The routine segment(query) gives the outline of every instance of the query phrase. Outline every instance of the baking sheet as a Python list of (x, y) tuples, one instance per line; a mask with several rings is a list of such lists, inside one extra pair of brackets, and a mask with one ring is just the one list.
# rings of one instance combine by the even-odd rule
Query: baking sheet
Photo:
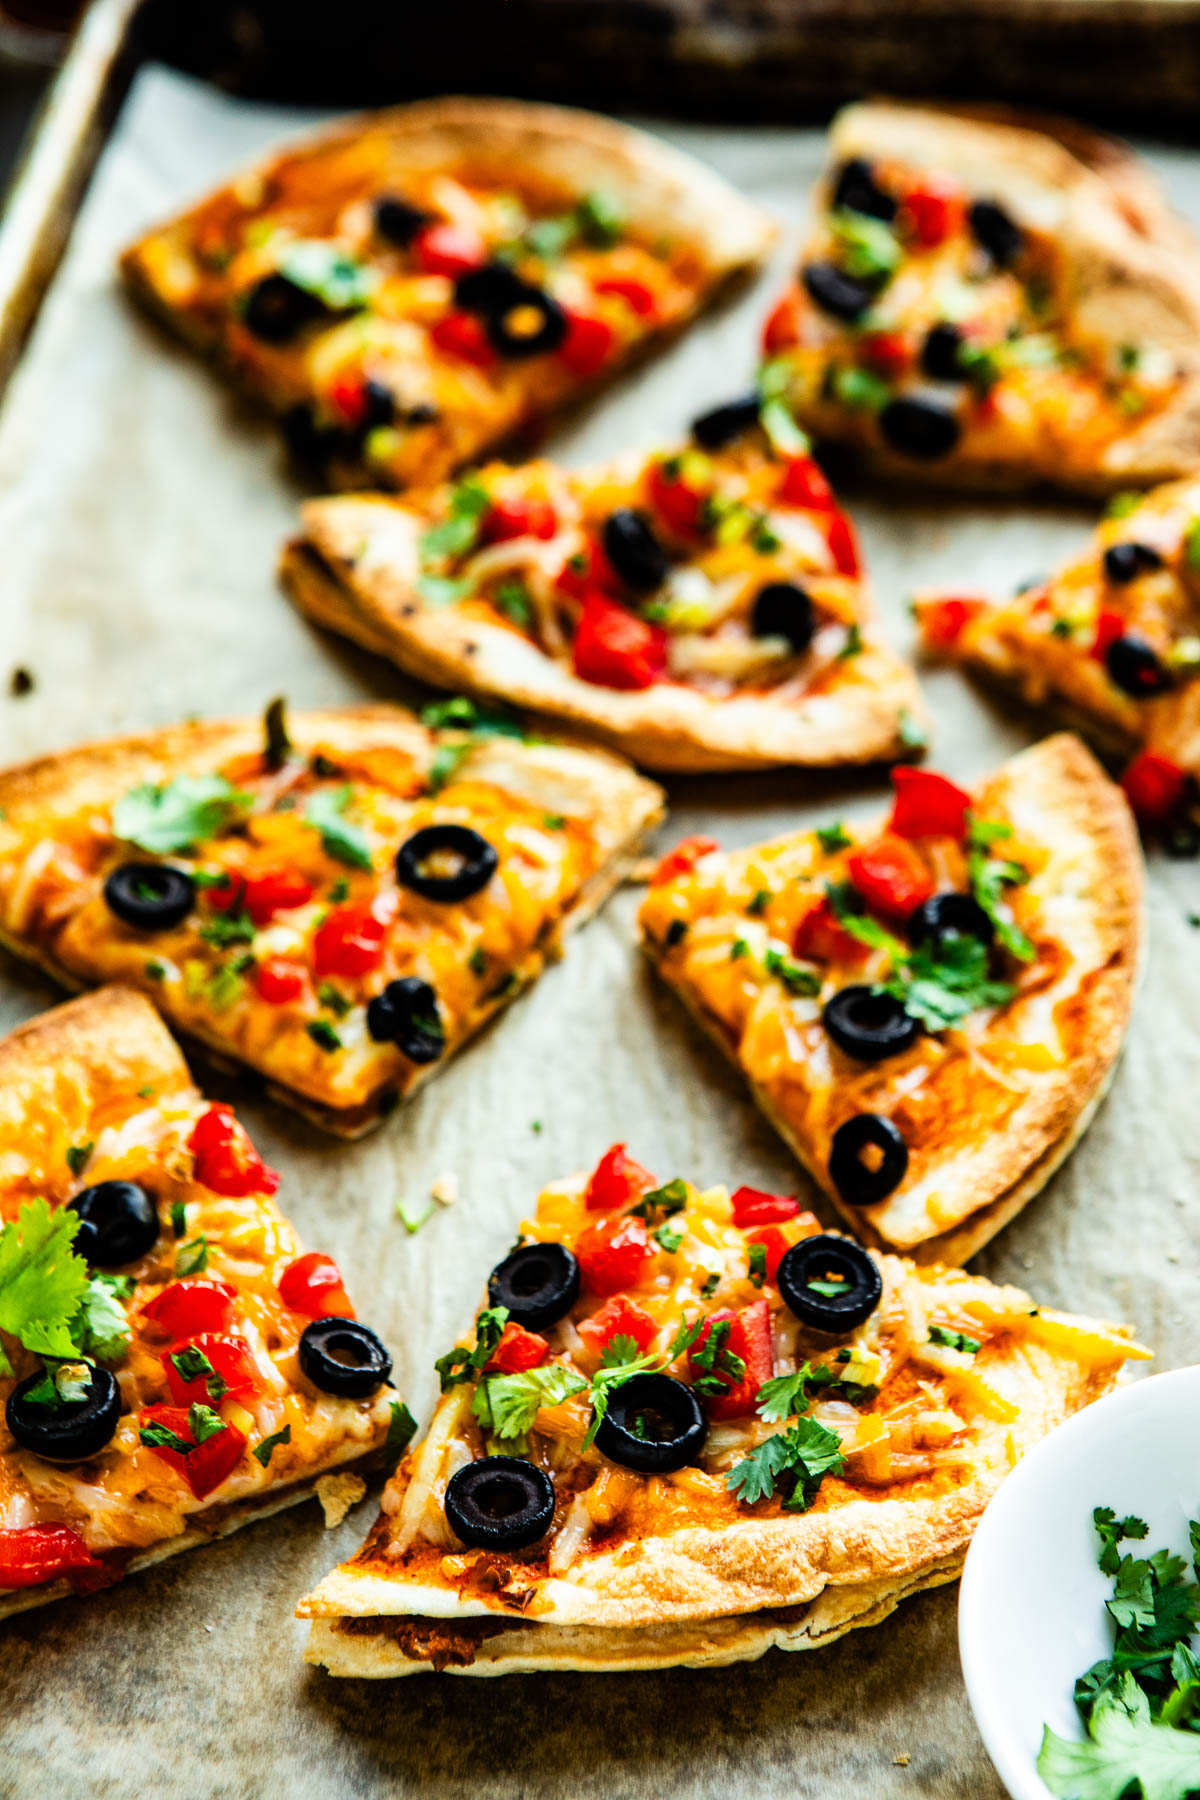
[[(421, 1676), (396, 1685), (332, 1681), (304, 1667), (293, 1600), (357, 1544), (373, 1512), (370, 1501), (330, 1534), (306, 1507), (93, 1598), (19, 1616), (0, 1633), (0, 1794), (244, 1796), (262, 1800), (389, 1794), (489, 1800), (685, 1800), (719, 1794), (823, 1800), (992, 1800), (1001, 1795), (971, 1721), (957, 1667), (954, 1587), (918, 1597), (887, 1622), (817, 1654), (782, 1655), (727, 1670), (605, 1677), (531, 1676), (496, 1683)], [(0, 748), (5, 759), (194, 713), (254, 712), (281, 690), (295, 707), (414, 695), (388, 667), (305, 625), (275, 587), (272, 564), (299, 497), (272, 436), (116, 292), (112, 259), (131, 236), (309, 119), (231, 101), (176, 74), (150, 67), (140, 74), (100, 165), (63, 265), (0, 418)], [(627, 891), (575, 942), (567, 959), (377, 1136), (348, 1147), (255, 1100), (251, 1083), (208, 1082), (239, 1106), (262, 1152), (284, 1172), (281, 1200), (309, 1244), (337, 1254), (360, 1310), (394, 1348), (398, 1382), (423, 1423), (434, 1399), (433, 1359), (465, 1329), (489, 1269), (543, 1181), (592, 1162), (617, 1137), (658, 1174), (811, 1190), (721, 1061), (694, 1038), (630, 949), (637, 894)], [(1110, 1098), (1067, 1168), (977, 1262), (990, 1277), (1024, 1283), (1047, 1302), (1134, 1321), (1165, 1369), (1193, 1359), (1199, 1305), (1197, 1023), (1200, 1008), (1198, 867), (1155, 859), (1150, 872), (1151, 954), (1126, 1056)], [(691, 415), (749, 382), (762, 315), (794, 247), (821, 146), (815, 132), (662, 128), (788, 222), (776, 267), (762, 282), (550, 440), (555, 454), (576, 462), (677, 432)], [(927, 500), (879, 491), (851, 496), (894, 642), (911, 645), (904, 596), (930, 580), (1007, 586), (1048, 567), (1083, 539), (1090, 517), (1082, 507)], [(665, 842), (699, 827), (731, 844), (886, 803), (881, 780), (784, 776), (674, 780)], [(1038, 721), (985, 700), (949, 670), (928, 674), (937, 765), (968, 781), (1037, 734)], [(0, 1024), (5, 1030), (57, 998), (46, 982), (0, 964)], [(456, 1174), (462, 1196), (411, 1238), (394, 1215), (398, 1198), (419, 1202), (443, 1171)], [(1200, 224), (1200, 158), (1155, 155), (1178, 204)], [(7, 672), (19, 664), (35, 676), (32, 694), (8, 696)]]

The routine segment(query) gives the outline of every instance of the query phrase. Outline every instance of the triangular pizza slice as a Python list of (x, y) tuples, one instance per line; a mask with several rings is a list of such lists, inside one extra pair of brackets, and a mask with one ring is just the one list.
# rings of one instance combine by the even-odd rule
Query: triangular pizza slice
[(118, 979), (143, 990), (176, 1028), (261, 1072), (273, 1094), (333, 1132), (353, 1136), (371, 1126), (424, 1081), (559, 953), (565, 931), (587, 918), (620, 881), (645, 832), (661, 817), (661, 792), (608, 752), (526, 737), (520, 725), (453, 700), (434, 708), (428, 725), (396, 707), (368, 706), (302, 714), (289, 721), (277, 701), (263, 722), (196, 722), (50, 755), (0, 774), (0, 943), (74, 987)]
[(334, 486), (395, 487), (438, 480), (595, 388), (652, 343), (681, 328), (730, 277), (760, 261), (775, 234), (769, 219), (707, 167), (651, 136), (587, 113), (506, 100), (440, 99), (347, 121), (267, 159), (128, 249), (121, 267), (135, 294), (280, 419), (292, 449)]
[(882, 102), (846, 108), (832, 126), (829, 166), (817, 189), (815, 223), (796, 278), (767, 323), (765, 347), (797, 418), (820, 439), (853, 445), (873, 466), (917, 478), (1011, 488), (1039, 483), (1098, 493), (1180, 476), (1200, 458), (1200, 248), (1133, 153), (1080, 127)]
[(657, 1180), (616, 1144), (593, 1171), (548, 1188), (510, 1253), (493, 1269), (471, 1339), (437, 1361), (444, 1391), (426, 1439), (411, 1451), (385, 1490), (381, 1514), (358, 1555), (331, 1573), (297, 1609), (313, 1622), (307, 1658), (339, 1675), (386, 1677), (432, 1668), (485, 1676), (531, 1669), (625, 1670), (752, 1659), (771, 1647), (806, 1650), (887, 1616), (905, 1595), (955, 1579), (982, 1509), (1019, 1458), (1061, 1420), (1109, 1390), (1127, 1358), (1145, 1356), (1124, 1330), (1040, 1308), (1021, 1290), (868, 1250), (822, 1227), (789, 1196)]
[(1121, 780), (1138, 819), (1187, 845), (1195, 840), (1189, 817), (1200, 810), (1200, 480), (1194, 476), (1139, 496), (1118, 495), (1087, 549), (1051, 577), (1026, 583), (1009, 599), (1000, 601), (961, 591), (920, 595), (913, 601), (926, 649), (1016, 690), (1031, 704), (1049, 706), (1107, 749), (1130, 759)]
[(854, 532), (802, 438), (777, 404), (748, 395), (696, 419), (689, 442), (581, 472), (546, 463), (487, 466), (450, 485), (395, 500), (362, 496), (315, 500), (304, 508), (302, 533), (284, 551), (283, 579), (304, 612), (432, 682), (518, 703), (594, 733), (652, 768), (690, 770), (854, 763), (912, 755), (924, 740), (923, 712), (914, 676), (878, 633)]
[(744, 1076), (767, 1117), (865, 1242), (905, 1251), (919, 1261), (965, 1262), (1037, 1193), (1085, 1130), (1114, 1070), (1133, 1001), (1142, 932), (1142, 871), (1136, 833), (1123, 797), (1076, 738), (1061, 734), (1018, 755), (969, 792), (932, 771), (896, 770), (894, 806), (887, 820), (864, 829), (836, 823), (723, 854), (710, 839), (687, 839), (661, 862), (640, 914), (644, 948), (659, 972)]
[(302, 1247), (272, 1197), (279, 1184), (228, 1107), (206, 1102), (156, 1011), (130, 988), (108, 987), (36, 1018), (0, 1042), (0, 1390), (6, 1427), (0, 1434), (0, 1618), (62, 1596), (105, 1588), (137, 1570), (318, 1493), (333, 1520), (366, 1490), (355, 1470), (404, 1447), (414, 1423), (388, 1382), (392, 1359), (377, 1334), (357, 1318), (333, 1259)]

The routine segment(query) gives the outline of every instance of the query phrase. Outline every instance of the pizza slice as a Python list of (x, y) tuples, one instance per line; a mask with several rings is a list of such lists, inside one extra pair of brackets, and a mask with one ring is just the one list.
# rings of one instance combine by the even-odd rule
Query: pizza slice
[(433, 708), (429, 725), (394, 707), (369, 706), (286, 716), (276, 701), (263, 723), (202, 721), (60, 753), (0, 773), (0, 942), (73, 988), (118, 979), (145, 991), (173, 1025), (222, 1055), (260, 1070), (273, 1094), (336, 1134), (357, 1136), (405, 1098), (560, 953), (564, 933), (590, 915), (619, 882), (643, 835), (661, 817), (661, 792), (607, 752), (526, 737), (519, 725), (457, 700)]
[(483, 1676), (534, 1669), (623, 1670), (753, 1659), (770, 1647), (807, 1650), (888, 1615), (905, 1595), (956, 1579), (977, 1518), (1014, 1463), (1056, 1424), (1111, 1388), (1126, 1360), (1146, 1356), (1122, 1329), (1039, 1308), (1021, 1290), (868, 1250), (822, 1227), (789, 1196), (657, 1180), (616, 1144), (593, 1171), (548, 1188), (512, 1250), (492, 1272), (471, 1340), (439, 1359), (443, 1394), (426, 1439), (412, 1450), (385, 1489), (381, 1514), (358, 1555), (331, 1573), (297, 1609), (313, 1622), (307, 1657), (337, 1675), (387, 1677), (433, 1668)]
[(1123, 146), (1077, 127), (998, 113), (991, 116), (882, 102), (850, 106), (833, 122), (828, 170), (818, 185), (815, 222), (797, 277), (767, 322), (765, 344), (772, 379), (783, 386), (798, 420), (820, 438), (850, 444), (882, 471), (979, 486), (1017, 487), (1043, 482), (1073, 490), (1104, 492), (1178, 477), (1200, 459), (1200, 250), (1143, 165)]
[(893, 810), (881, 828), (832, 825), (722, 854), (711, 839), (687, 839), (662, 860), (640, 914), (644, 948), (659, 972), (747, 1080), (764, 1113), (863, 1240), (925, 1261), (964, 1263), (1038, 1192), (1084, 1132), (1113, 1074), (1131, 1010), (1142, 934), (1141, 860), (1132, 819), (1120, 793), (1077, 739), (1063, 734), (1033, 746), (969, 792), (933, 772), (897, 769)]
[(1024, 584), (1010, 600), (993, 602), (976, 594), (924, 594), (913, 602), (926, 649), (1016, 690), (1032, 705), (1048, 704), (1104, 747), (1129, 759), (1122, 782), (1138, 819), (1185, 845), (1195, 836), (1188, 817), (1197, 813), (1200, 767), (1200, 479), (1194, 475), (1140, 496), (1119, 495), (1086, 550), (1051, 578)]
[(0, 1389), (5, 1423), (0, 1435), (0, 1618), (73, 1592), (88, 1593), (317, 1493), (334, 1520), (365, 1491), (355, 1471), (403, 1448), (415, 1425), (388, 1382), (392, 1361), (380, 1338), (356, 1316), (334, 1261), (302, 1247), (273, 1199), (280, 1177), (264, 1165), (229, 1107), (209, 1104), (194, 1085), (180, 1052), (149, 1002), (114, 985), (38, 1017), (0, 1042)]
[(505, 100), (439, 99), (345, 122), (267, 159), (125, 251), (121, 267), (134, 294), (280, 419), (291, 448), (333, 486), (391, 487), (439, 480), (599, 385), (641, 351), (681, 327), (733, 276), (760, 261), (775, 234), (771, 222), (711, 170), (653, 137), (591, 114)]
[(924, 740), (923, 710), (914, 676), (878, 634), (853, 528), (790, 420), (750, 395), (697, 418), (688, 443), (579, 473), (540, 460), (520, 467), (490, 465), (452, 484), (397, 500), (361, 495), (315, 500), (304, 508), (302, 534), (286, 548), (281, 570), (287, 587), (306, 615), (383, 654), (424, 680), (518, 703), (587, 730), (654, 768), (692, 770), (851, 763), (910, 756)]

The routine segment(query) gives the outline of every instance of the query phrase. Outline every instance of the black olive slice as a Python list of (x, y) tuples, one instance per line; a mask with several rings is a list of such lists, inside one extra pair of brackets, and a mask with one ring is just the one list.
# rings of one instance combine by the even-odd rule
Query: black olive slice
[(488, 1284), (489, 1302), (494, 1307), (506, 1307), (513, 1321), (530, 1329), (540, 1329), (555, 1323), (569, 1312), (579, 1295), (581, 1277), (578, 1263), (572, 1252), (559, 1242), (525, 1244), (514, 1250), (492, 1270)]
[(412, 1062), (424, 1065), (438, 1060), (445, 1050), (445, 1031), (435, 989), (421, 978), (410, 976), (395, 979), (369, 1001), (366, 1014), (367, 1031), (375, 1042), (392, 1042)]
[(908, 919), (909, 938), (914, 945), (927, 941), (937, 943), (949, 936), (955, 935), (974, 938), (985, 945), (990, 945), (994, 938), (994, 923), (975, 899), (967, 894), (951, 891), (935, 895), (913, 910)]
[(334, 1316), (313, 1320), (304, 1330), (299, 1340), (298, 1351), (301, 1370), (310, 1382), (321, 1391), (350, 1398), (364, 1398), (375, 1392), (391, 1375), (392, 1359), (378, 1336), (367, 1326), (356, 1320)]
[(121, 1390), (113, 1374), (106, 1368), (89, 1365), (89, 1390), (85, 1400), (45, 1406), (30, 1398), (31, 1392), (48, 1378), (44, 1368), (19, 1383), (10, 1394), (6, 1406), (6, 1424), (19, 1445), (48, 1461), (68, 1463), (81, 1462), (99, 1453), (113, 1439), (121, 1414)]
[[(849, 1118), (834, 1133), (829, 1163), (829, 1174), (840, 1196), (850, 1206), (869, 1206), (879, 1203), (897, 1188), (904, 1178), (908, 1167), (908, 1150), (901, 1133), (891, 1120), (879, 1114), (863, 1113)], [(868, 1164), (862, 1155), (869, 1147), (876, 1151), (878, 1160)]]
[(707, 1419), (694, 1389), (672, 1377), (659, 1373), (636, 1375), (611, 1389), (606, 1412), (596, 1432), (595, 1442), (598, 1449), (616, 1463), (643, 1473), (667, 1473), (697, 1462), (707, 1436)]
[(801, 273), (805, 288), (815, 304), (830, 315), (847, 322), (853, 322), (868, 310), (875, 296), (876, 286), (847, 274), (830, 262), (823, 261), (806, 264)]
[(423, 227), (431, 221), (431, 216), (398, 195), (384, 193), (375, 201), (373, 214), (375, 229), (387, 242), (401, 248), (407, 247)]
[(1110, 678), (1121, 691), (1135, 698), (1149, 698), (1164, 692), (1170, 685), (1169, 677), (1152, 646), (1139, 632), (1127, 632), (1110, 643), (1105, 656), (1105, 667)]
[(276, 272), (262, 278), (250, 292), (245, 303), (243, 321), (247, 329), (262, 341), (277, 345), (288, 343), (307, 327), (323, 316), (327, 310), (319, 297), (298, 286), (281, 273)]
[(169, 930), (181, 922), (195, 905), (195, 888), (190, 876), (183, 871), (166, 864), (131, 862), (120, 865), (106, 877), (103, 893), (110, 911), (124, 923), (146, 932)]
[(810, 595), (799, 584), (788, 582), (772, 582), (761, 588), (754, 601), (751, 616), (751, 630), (755, 637), (779, 636), (785, 638), (796, 652), (804, 652), (811, 643), (815, 629), (814, 607)]
[(298, 461), (315, 469), (321, 469), (337, 454), (350, 448), (352, 437), (338, 427), (318, 424), (312, 407), (304, 402), (290, 408), (282, 415), (280, 423), (285, 442), (290, 452)]
[(517, 274), (510, 264), (500, 261), (490, 261), (459, 276), (455, 283), (455, 302), (458, 307), (469, 312), (485, 314), (499, 310), (530, 291), (537, 292)]
[(789, 1248), (779, 1263), (777, 1281), (783, 1299), (794, 1315), (810, 1328), (833, 1334), (846, 1334), (856, 1329), (876, 1310), (882, 1298), (882, 1281), (879, 1267), (867, 1251), (851, 1240), (830, 1233), (805, 1239)]
[(998, 268), (1008, 268), (1018, 260), (1024, 247), (1024, 234), (1020, 226), (1000, 204), (991, 200), (981, 200), (972, 204), (968, 213), (968, 221), (972, 234)]
[(1103, 559), (1105, 574), (1109, 582), (1118, 585), (1128, 584), (1143, 572), (1162, 568), (1164, 558), (1150, 546), (1135, 542), (1125, 542), (1110, 546), (1105, 552)]
[(845, 1054), (865, 1063), (875, 1063), (908, 1049), (917, 1040), (919, 1023), (907, 1013), (901, 1001), (888, 994), (877, 993), (869, 986), (856, 984), (842, 988), (827, 1001), (823, 1010), (823, 1023), (832, 1040)]
[(520, 359), (557, 350), (566, 338), (568, 327), (566, 313), (559, 302), (532, 284), (521, 284), (520, 288), (484, 314), (485, 329), (490, 342), (499, 355), (511, 359)]
[(114, 1268), (138, 1259), (150, 1251), (159, 1238), (159, 1219), (156, 1201), (143, 1187), (130, 1181), (110, 1180), (83, 1189), (68, 1202), (68, 1208), (81, 1220), (72, 1248), (92, 1266)]
[[(492, 845), (477, 831), (459, 824), (447, 823), (428, 826), (419, 830), (400, 847), (396, 857), (397, 877), (403, 885), (425, 898), (441, 902), (453, 902), (468, 898), (481, 891), (490, 881), (498, 866), (498, 854)], [(460, 866), (452, 873), (435, 875), (424, 872), (424, 864), (436, 855), (456, 858)]]
[(556, 1494), (550, 1476), (530, 1462), (507, 1456), (487, 1456), (457, 1470), (446, 1486), (444, 1505), (447, 1520), (459, 1539), (468, 1546), (497, 1550), (523, 1548), (543, 1537), (552, 1523)]
[(895, 219), (898, 209), (898, 202), (879, 185), (869, 162), (862, 158), (852, 158), (842, 165), (832, 191), (831, 204), (834, 209), (846, 208), (890, 223)]
[(948, 322), (941, 322), (932, 327), (925, 338), (921, 354), (921, 366), (925, 374), (935, 380), (948, 381), (960, 381), (965, 378), (959, 363), (962, 335), (957, 326)]
[(755, 392), (711, 409), (692, 421), (691, 436), (705, 449), (713, 450), (721, 448), (735, 440), (758, 421), (760, 409), (760, 397)]
[(603, 531), (604, 550), (611, 564), (624, 583), (636, 593), (649, 593), (661, 586), (668, 573), (668, 558), (651, 525), (643, 515), (629, 508), (618, 508), (606, 520)]
[(396, 416), (396, 399), (390, 388), (375, 378), (370, 378), (365, 381), (363, 389), (363, 413), (357, 428), (363, 433), (376, 427), (390, 425)]
[(953, 412), (934, 398), (910, 395), (893, 399), (880, 411), (879, 422), (882, 434), (892, 448), (909, 457), (919, 460), (935, 460), (949, 453), (960, 439), (960, 425)]

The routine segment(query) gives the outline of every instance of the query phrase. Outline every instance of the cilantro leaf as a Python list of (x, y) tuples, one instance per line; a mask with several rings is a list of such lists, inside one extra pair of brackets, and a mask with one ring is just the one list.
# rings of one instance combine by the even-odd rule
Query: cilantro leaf
[(219, 775), (182, 775), (163, 785), (141, 784), (119, 799), (112, 814), (114, 835), (159, 856), (178, 853), (215, 836), (250, 805), (250, 797)]
[(284, 1425), (280, 1430), (264, 1439), (254, 1447), (252, 1453), (264, 1469), (268, 1466), (275, 1448), (291, 1443), (291, 1430), (290, 1423)]
[(662, 1371), (694, 1345), (703, 1327), (702, 1318), (691, 1323), (681, 1318), (680, 1326), (666, 1351), (659, 1356), (653, 1353), (639, 1354), (637, 1344), (631, 1336), (620, 1334), (609, 1341), (602, 1354), (600, 1368), (591, 1379), (589, 1396), (593, 1409), (593, 1416), (583, 1443), (583, 1449), (589, 1448), (606, 1413), (612, 1389), (640, 1373)]
[(130, 1277), (95, 1272), (89, 1278), (79, 1309), (71, 1323), (71, 1334), (81, 1353), (99, 1362), (114, 1362), (126, 1353), (130, 1344), (130, 1328), (127, 1313), (121, 1302), (132, 1294), (134, 1283)]
[(822, 984), (821, 977), (815, 969), (796, 960), (784, 953), (768, 947), (764, 954), (764, 967), (767, 973), (779, 979), (790, 992), (799, 996), (813, 997), (820, 994)]
[(1101, 1571), (1111, 1576), (1116, 1574), (1120, 1559), (1117, 1547), (1124, 1539), (1142, 1540), (1148, 1535), (1148, 1527), (1145, 1521), (1131, 1515), (1119, 1521), (1111, 1508), (1097, 1507), (1093, 1511), (1093, 1523), (1102, 1543), (1099, 1564)]
[(647, 1191), (639, 1203), (630, 1209), (631, 1213), (652, 1223), (660, 1218), (664, 1219), (685, 1209), (688, 1197), (688, 1186), (684, 1178), (676, 1178), (661, 1187)]
[(255, 936), (255, 927), (248, 913), (241, 909), (227, 913), (217, 913), (203, 921), (198, 928), (198, 936), (219, 949), (242, 943), (252, 943)]
[(544, 1406), (554, 1406), (574, 1394), (584, 1392), (589, 1385), (582, 1375), (565, 1364), (552, 1362), (537, 1368), (513, 1374), (498, 1374), (485, 1377), (476, 1390), (472, 1410), (495, 1438), (506, 1440), (523, 1439), (531, 1428), (537, 1413)]
[(900, 964), (907, 958), (907, 950), (903, 943), (875, 920), (863, 913), (861, 897), (851, 883), (826, 883), (826, 893), (837, 920), (848, 933), (867, 946), (886, 950), (894, 963)]
[(291, 284), (316, 297), (330, 312), (343, 313), (360, 310), (367, 305), (378, 279), (369, 265), (359, 261), (342, 246), (323, 239), (298, 239), (288, 244), (279, 262), (279, 271)]
[(158, 1421), (153, 1421), (139, 1428), (139, 1441), (148, 1448), (165, 1448), (186, 1456), (195, 1448), (195, 1444), (185, 1439)]
[(818, 827), (815, 834), (821, 849), (825, 854), (832, 854), (851, 845), (852, 839), (839, 821), (828, 827)]
[(876, 990), (900, 1000), (907, 1012), (934, 1033), (954, 1026), (976, 1008), (1005, 1004), (1015, 996), (1012, 984), (990, 979), (987, 947), (976, 938), (951, 934), (939, 940), (920, 944), (898, 964), (887, 981)]
[(435, 1362), (434, 1367), (440, 1378), (442, 1393), (453, 1386), (473, 1380), (489, 1359), (497, 1345), (509, 1315), (507, 1307), (495, 1307), (482, 1310), (476, 1320), (476, 1340), (472, 1349), (459, 1345)]
[(407, 1406), (403, 1401), (397, 1400), (391, 1403), (388, 1428), (384, 1449), (390, 1458), (397, 1462), (416, 1433), (417, 1421)]
[(968, 872), (973, 896), (994, 925), (998, 941), (1017, 959), (1024, 962), (1032, 961), (1036, 954), (1034, 945), (1027, 935), (1017, 924), (1003, 898), (1003, 889), (1007, 886), (1021, 884), (1029, 879), (1028, 871), (1015, 862), (992, 858), (977, 849), (968, 854)]
[(802, 1417), (787, 1431), (774, 1434), (735, 1465), (726, 1476), (726, 1486), (746, 1505), (783, 1491), (785, 1510), (804, 1511), (811, 1505), (825, 1473), (840, 1473), (844, 1467), (840, 1437), (814, 1420)]
[(1063, 1739), (1046, 1726), (1037, 1762), (1038, 1771), (1051, 1791), (1065, 1800), (1120, 1800), (1136, 1782), (1144, 1800), (1180, 1800), (1200, 1788), (1200, 1735), (1152, 1721), (1145, 1713), (1132, 1714), (1113, 1699), (1095, 1708), (1087, 1737), (1078, 1743)]
[(344, 818), (345, 811), (353, 796), (352, 786), (347, 784), (339, 788), (318, 790), (310, 797), (305, 812), (306, 822), (319, 832), (326, 855), (351, 867), (369, 871), (372, 867), (370, 843), (364, 831)]
[(194, 1440), (194, 1445), (198, 1446), (226, 1429), (225, 1423), (217, 1412), (210, 1407), (200, 1402), (192, 1402), (188, 1412), (188, 1426)]
[[(64, 1208), (53, 1210), (45, 1199), (39, 1198), (23, 1203), (17, 1218), (0, 1230), (0, 1332), (9, 1333), (33, 1352), (66, 1360), (74, 1359), (78, 1351), (70, 1327), (89, 1285), (87, 1263), (71, 1249), (80, 1222), (77, 1215)], [(11, 1375), (14, 1371), (0, 1346), (0, 1374)]]
[(791, 1374), (770, 1379), (760, 1387), (757, 1402), (758, 1416), (768, 1423), (778, 1423), (804, 1410), (816, 1395), (823, 1393), (830, 1398), (842, 1398), (855, 1405), (873, 1398), (877, 1390), (876, 1386), (848, 1380), (835, 1369), (825, 1364), (813, 1364), (806, 1361)]

